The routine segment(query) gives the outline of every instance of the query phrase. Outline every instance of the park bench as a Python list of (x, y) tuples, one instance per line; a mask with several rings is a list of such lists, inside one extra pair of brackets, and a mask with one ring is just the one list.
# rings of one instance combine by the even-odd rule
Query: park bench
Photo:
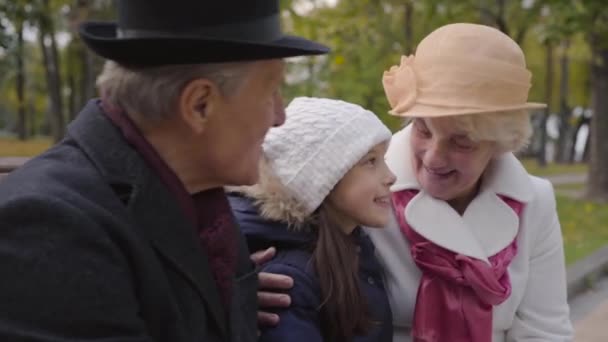
[(25, 157), (0, 157), (0, 180), (6, 176), (10, 172), (24, 164), (29, 158)]

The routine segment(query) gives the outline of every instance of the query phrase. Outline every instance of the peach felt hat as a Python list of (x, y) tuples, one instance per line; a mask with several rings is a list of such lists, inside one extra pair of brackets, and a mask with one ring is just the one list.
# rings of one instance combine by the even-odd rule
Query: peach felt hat
[(444, 26), (434, 31), (421, 41), (414, 55), (401, 57), (401, 64), (390, 68), (383, 76), (383, 84), (391, 109), (390, 113), (397, 116), (412, 117), (433, 117), (498, 112), (524, 109), (545, 108), (545, 104), (527, 102), (532, 74), (526, 67), (525, 57), (522, 50), (511, 38), (495, 28), (477, 24), (457, 23)]

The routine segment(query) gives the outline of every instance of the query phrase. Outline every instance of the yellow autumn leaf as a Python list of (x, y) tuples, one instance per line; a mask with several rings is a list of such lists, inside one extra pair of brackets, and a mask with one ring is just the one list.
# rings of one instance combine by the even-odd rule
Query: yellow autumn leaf
[(345, 60), (344, 56), (340, 55), (336, 55), (334, 59), (334, 63), (337, 65), (342, 65), (345, 61)]

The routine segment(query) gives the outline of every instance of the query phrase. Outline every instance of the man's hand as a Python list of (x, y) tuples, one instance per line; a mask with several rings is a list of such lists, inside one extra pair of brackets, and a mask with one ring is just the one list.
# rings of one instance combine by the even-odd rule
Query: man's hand
[[(290, 289), (293, 285), (293, 279), (288, 276), (264, 272), (260, 272), (258, 276), (260, 288), (261, 289), (258, 293), (258, 302), (260, 309), (264, 309), (285, 308), (290, 306), (291, 298), (286, 294), (277, 292)], [(272, 259), (276, 255), (276, 250), (273, 246), (265, 250), (259, 251), (251, 255), (251, 259), (256, 265), (260, 266)], [(279, 316), (272, 313), (262, 311), (258, 311), (258, 325), (261, 327), (276, 326), (279, 322)]]

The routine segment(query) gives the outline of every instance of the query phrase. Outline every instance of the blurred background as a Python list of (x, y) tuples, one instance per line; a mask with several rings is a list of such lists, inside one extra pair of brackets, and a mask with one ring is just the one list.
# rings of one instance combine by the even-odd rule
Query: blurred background
[[(531, 146), (519, 156), (530, 172), (551, 180), (556, 188), (558, 209), (563, 229), (568, 264), (573, 262), (608, 244), (608, 74), (608, 2), (604, 0), (281, 0), (284, 30), (326, 43), (334, 49), (329, 56), (290, 59), (284, 93), (286, 101), (295, 96), (322, 96), (338, 98), (357, 103), (372, 110), (395, 131), (402, 123), (387, 115), (388, 107), (381, 84), (382, 72), (400, 61), (400, 56), (413, 53), (419, 41), (438, 26), (455, 22), (473, 22), (494, 26), (512, 37), (525, 50), (528, 66), (534, 74), (530, 100), (549, 103), (548, 110), (533, 113), (532, 118), (535, 131)], [(95, 80), (104, 62), (87, 50), (77, 35), (78, 25), (85, 20), (111, 20), (114, 16), (114, 2), (110, 0), (0, 0), (0, 157), (31, 157), (45, 150), (63, 135), (65, 127), (89, 98), (96, 96)]]

